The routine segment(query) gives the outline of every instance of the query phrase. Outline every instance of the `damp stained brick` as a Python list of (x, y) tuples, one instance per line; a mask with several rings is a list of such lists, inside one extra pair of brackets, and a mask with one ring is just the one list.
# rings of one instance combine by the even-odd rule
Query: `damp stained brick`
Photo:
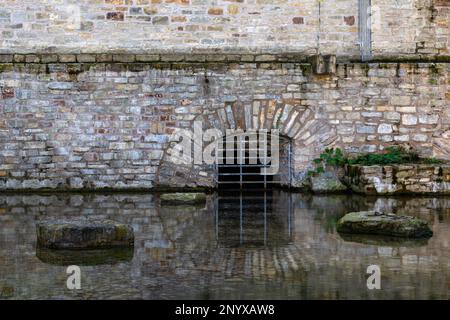
[(107, 19), (109, 20), (118, 21), (122, 21), (124, 20), (124, 16), (123, 12), (108, 12), (106, 16)]
[(355, 17), (353, 16), (345, 16), (344, 19), (345, 23), (350, 26), (353, 26), (355, 23)]
[(3, 87), (1, 91), (3, 99), (7, 99), (14, 98), (14, 88), (10, 87)]
[(304, 18), (302, 17), (295, 17), (292, 19), (293, 23), (294, 24), (304, 24)]

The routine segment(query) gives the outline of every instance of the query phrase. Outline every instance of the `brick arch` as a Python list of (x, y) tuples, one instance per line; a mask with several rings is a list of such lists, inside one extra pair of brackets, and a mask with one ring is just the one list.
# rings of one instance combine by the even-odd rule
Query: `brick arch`
[(252, 104), (245, 105), (239, 102), (226, 104), (223, 108), (217, 110), (217, 116), (221, 124), (221, 128), (228, 129), (256, 130), (263, 129), (279, 129), (281, 134), (295, 140), (300, 133), (302, 124), (310, 120), (314, 115), (308, 107), (302, 106), (296, 101), (286, 101), (278, 102), (275, 100), (255, 100)]
[[(220, 130), (225, 137), (227, 129), (249, 130), (272, 129), (278, 129), (280, 135), (287, 137), (292, 141), (293, 149), (293, 185), (299, 184), (295, 181), (303, 178), (306, 171), (312, 160), (325, 148), (334, 144), (337, 139), (336, 131), (327, 119), (318, 118), (312, 107), (302, 105), (297, 101), (256, 100), (251, 104), (244, 104), (240, 102), (227, 103), (222, 107), (207, 115), (203, 114), (196, 117), (194, 121), (202, 120), (203, 130), (214, 128)], [(170, 145), (165, 151), (157, 175), (156, 184), (160, 186), (201, 187), (215, 187), (213, 166), (201, 165), (183, 165), (170, 163)]]

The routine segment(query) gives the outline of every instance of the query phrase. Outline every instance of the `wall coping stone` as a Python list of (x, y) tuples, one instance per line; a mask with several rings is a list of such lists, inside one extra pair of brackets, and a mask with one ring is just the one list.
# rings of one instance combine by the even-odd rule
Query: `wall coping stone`
[[(307, 55), (299, 53), (265, 54), (183, 54), (176, 53), (172, 54), (157, 54), (151, 53), (147, 54), (113, 53), (85, 53), (73, 54), (67, 53), (61, 54), (51, 53), (39, 54), (35, 53), (23, 54), (0, 54), (0, 63), (76, 63), (144, 63), (167, 62), (210, 63), (220, 62), (225, 63), (273, 63), (278, 62), (282, 63), (291, 62), (309, 62), (311, 57)], [(338, 59), (340, 63), (346, 62), (357, 63), (396, 63), (400, 62), (411, 63), (416, 62), (435, 63), (450, 62), (450, 56), (435, 57), (431, 59), (427, 57), (419, 57), (398, 58), (394, 57), (380, 58), (376, 58), (370, 61), (363, 62), (357, 58), (350, 58), (346, 60)]]

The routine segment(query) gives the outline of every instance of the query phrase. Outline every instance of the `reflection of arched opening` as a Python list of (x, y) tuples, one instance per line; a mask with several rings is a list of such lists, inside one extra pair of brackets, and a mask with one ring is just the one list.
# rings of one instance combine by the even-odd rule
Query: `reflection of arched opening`
[(293, 207), (291, 194), (281, 190), (263, 191), (254, 191), (231, 190), (219, 193), (217, 200), (215, 220), (216, 230), (216, 239), (219, 246), (228, 247), (260, 247), (264, 246), (271, 247), (285, 245), (292, 241), (293, 219)]
[(291, 142), (289, 138), (273, 134), (269, 134), (264, 131), (252, 131), (225, 136), (219, 143), (217, 152), (216, 169), (218, 189), (270, 189), (275, 186), (290, 186), (291, 172)]

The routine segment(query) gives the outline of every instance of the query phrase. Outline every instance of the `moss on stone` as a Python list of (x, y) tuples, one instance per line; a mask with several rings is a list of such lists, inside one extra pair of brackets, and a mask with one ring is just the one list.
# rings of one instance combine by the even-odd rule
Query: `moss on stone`
[(14, 71), (14, 65), (11, 63), (4, 63), (0, 64), (0, 73), (6, 72), (10, 72)]
[(48, 249), (40, 247), (36, 247), (36, 257), (41, 261), (47, 264), (62, 266), (75, 265), (84, 266), (107, 265), (111, 265), (119, 263), (129, 262), (133, 259), (134, 253), (134, 248), (116, 248), (106, 249), (84, 250), (60, 250)]
[(410, 216), (398, 216), (394, 214), (385, 214), (372, 211), (364, 211), (360, 212), (352, 212), (347, 214), (338, 221), (337, 226), (337, 232), (356, 234), (371, 234), (410, 238), (424, 238), (431, 237), (433, 233), (429, 227), (426, 221)]
[(36, 226), (37, 242), (40, 247), (51, 249), (77, 250), (86, 249), (99, 249), (119, 247), (134, 247), (134, 233), (131, 226), (122, 224), (109, 220), (104, 220), (89, 218), (72, 218), (70, 219), (65, 219), (47, 220), (39, 221)]

